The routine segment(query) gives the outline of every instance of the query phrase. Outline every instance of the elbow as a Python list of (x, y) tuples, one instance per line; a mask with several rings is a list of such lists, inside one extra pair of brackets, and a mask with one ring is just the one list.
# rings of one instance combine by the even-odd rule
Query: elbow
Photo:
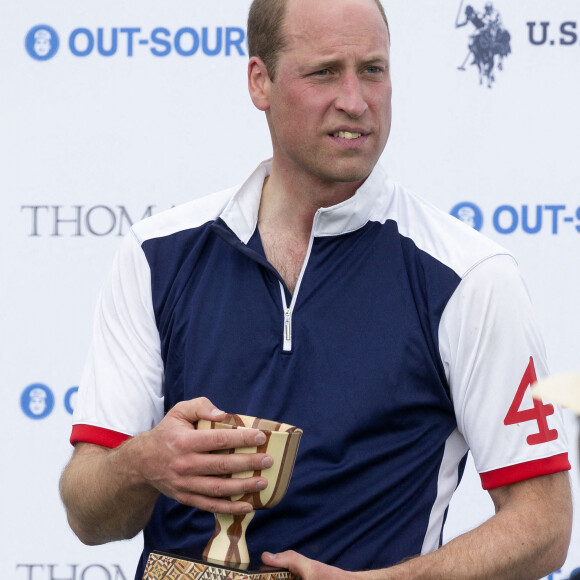
[(563, 545), (558, 547), (551, 550), (550, 552), (545, 554), (544, 558), (544, 570), (547, 572), (541, 576), (543, 577), (549, 575), (562, 569), (565, 564), (567, 557), (568, 550), (568, 546), (564, 547)]
[(80, 531), (72, 529), (77, 537), (80, 541), (82, 543), (87, 546), (96, 546), (101, 545), (107, 542), (101, 541), (93, 537)]
[(71, 529), (76, 536), (84, 545), (91, 546), (96, 546), (101, 545), (115, 541), (133, 539), (141, 530), (139, 529), (131, 529), (117, 530), (113, 533), (110, 531), (101, 530), (96, 527), (88, 528), (77, 522), (68, 514), (67, 520)]
[(537, 534), (540, 534), (548, 529), (549, 533), (544, 535), (541, 543), (535, 543), (533, 551), (529, 553), (528, 560), (530, 567), (527, 571), (534, 573), (534, 578), (544, 578), (561, 569), (565, 564), (567, 557), (571, 536), (571, 527), (566, 524), (552, 525), (548, 522), (543, 523), (548, 525), (537, 529)]
[(95, 546), (104, 544), (107, 541), (101, 538), (96, 534), (94, 529), (90, 530), (86, 528), (81, 525), (71, 517), (70, 513), (67, 513), (67, 519), (69, 526), (78, 539), (85, 545), (90, 546)]
[(562, 528), (555, 539), (552, 547), (551, 554), (553, 566), (553, 570), (555, 571), (562, 568), (566, 561), (570, 544), (572, 527), (571, 522), (569, 526), (562, 526)]
[(68, 524), (76, 537), (86, 546), (99, 546), (121, 540), (130, 540), (136, 536), (141, 532), (141, 528), (129, 525), (112, 527), (104, 525), (96, 525), (94, 520), (90, 526), (72, 517), (70, 513), (67, 513)]
[(546, 556), (550, 561), (552, 572), (562, 568), (566, 561), (571, 540), (573, 519), (572, 514), (572, 505), (571, 501), (566, 505), (566, 509), (558, 510), (553, 514), (553, 528), (552, 539), (546, 551)]

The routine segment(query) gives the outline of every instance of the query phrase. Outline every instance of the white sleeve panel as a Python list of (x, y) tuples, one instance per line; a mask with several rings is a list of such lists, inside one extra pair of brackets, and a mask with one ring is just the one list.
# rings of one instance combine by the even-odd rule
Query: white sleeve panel
[(163, 364), (160, 352), (160, 341), (152, 305), (150, 268), (140, 245), (131, 231), (125, 238), (115, 258), (111, 272), (101, 292), (95, 316), (92, 342), (80, 386), (74, 416), (73, 424), (100, 428), (131, 436), (150, 429), (163, 417)]
[[(442, 317), (439, 332), (440, 350), (450, 387), (459, 429), (471, 449), (476, 467), (480, 474), (561, 454), (567, 451), (565, 435), (559, 410), (546, 417), (549, 430), (557, 430), (557, 438), (533, 444), (528, 443), (528, 436), (541, 431), (541, 422), (533, 418), (506, 425), (504, 421), (517, 395), (532, 356), (538, 378), (547, 375), (545, 350), (542, 339), (534, 321), (529, 295), (513, 258), (505, 255), (497, 255), (478, 264), (466, 274), (448, 303)], [(535, 409), (528, 387), (520, 404), (515, 407), (520, 410)]]

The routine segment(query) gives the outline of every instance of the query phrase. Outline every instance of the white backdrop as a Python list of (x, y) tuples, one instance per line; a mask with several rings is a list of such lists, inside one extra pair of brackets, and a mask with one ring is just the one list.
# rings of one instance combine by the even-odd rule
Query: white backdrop
[[(265, 120), (247, 97), (245, 23), (249, 0), (175, 0), (167, 4), (150, 0), (51, 1), (0, 2), (0, 80), (1, 302), (0, 368), (3, 482), (0, 500), (0, 550), (6, 578), (18, 580), (125, 580), (133, 577), (141, 539), (94, 548), (84, 547), (69, 531), (57, 491), (58, 477), (72, 450), (68, 442), (75, 390), (87, 350), (97, 293), (129, 222), (240, 181), (271, 151)], [(454, 28), (461, 0), (403, 0), (385, 0), (392, 38), (394, 128), (383, 160), (393, 177), (448, 212), (470, 204), (481, 231), (515, 252), (526, 279), (545, 338), (552, 372), (580, 371), (578, 356), (580, 311), (578, 257), (580, 237), (580, 3), (576, 0), (495, 0), (511, 39), (512, 51), (491, 87), (479, 84), (475, 65), (460, 71), (473, 27)], [(491, 514), (491, 504), (470, 464), (449, 514), (446, 539), (476, 525)], [(576, 518), (571, 550), (565, 567), (551, 578), (567, 578), (580, 564), (580, 520)], [(576, 447), (572, 451), (575, 502), (580, 501), (580, 479)], [(566, 413), (570, 441), (578, 440), (577, 421)], [(482, 12), (484, 0), (473, 0), (472, 7)]]

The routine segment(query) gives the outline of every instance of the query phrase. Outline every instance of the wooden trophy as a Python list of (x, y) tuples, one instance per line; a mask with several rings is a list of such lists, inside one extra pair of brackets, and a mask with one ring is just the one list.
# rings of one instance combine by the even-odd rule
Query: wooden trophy
[[(215, 514), (216, 522), (215, 530), (205, 549), (201, 560), (194, 560), (160, 552), (152, 552), (149, 557), (142, 580), (195, 580), (218, 579), (241, 580), (290, 580), (295, 577), (287, 570), (267, 568), (256, 570), (249, 570), (250, 560), (246, 542), (246, 532), (255, 512), (239, 515)], [(242, 500), (251, 504), (256, 509), (266, 509), (277, 505), (286, 493), (290, 480), (302, 432), (300, 429), (283, 423), (242, 415), (229, 414), (222, 422), (200, 420), (197, 424), (197, 429), (259, 429), (266, 435), (266, 442), (258, 447), (239, 448), (223, 451), (223, 453), (267, 453), (275, 460), (272, 467), (260, 471), (236, 473), (230, 477), (242, 477), (261, 476), (267, 479), (268, 485), (265, 490), (232, 497), (233, 501)]]

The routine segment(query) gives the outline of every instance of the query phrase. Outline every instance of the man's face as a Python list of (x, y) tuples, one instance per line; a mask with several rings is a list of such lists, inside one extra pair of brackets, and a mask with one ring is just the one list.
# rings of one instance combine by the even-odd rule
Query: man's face
[(383, 150), (389, 135), (391, 122), (391, 84), (389, 66), (389, 41), (387, 28), (374, 1), (367, 0), (289, 0), (284, 27), (288, 48), (279, 55), (276, 77), (270, 86), (267, 115), (273, 142), (275, 163), (292, 175), (314, 177), (324, 182), (354, 182), (364, 180), (372, 170)]
[(51, 46), (50, 38), (47, 33), (46, 35), (39, 35), (35, 38), (34, 49), (36, 53), (40, 56), (46, 56), (50, 50)]
[(36, 397), (31, 397), (29, 407), (30, 411), (35, 415), (40, 415), (45, 412), (46, 406), (46, 402), (44, 398)]

